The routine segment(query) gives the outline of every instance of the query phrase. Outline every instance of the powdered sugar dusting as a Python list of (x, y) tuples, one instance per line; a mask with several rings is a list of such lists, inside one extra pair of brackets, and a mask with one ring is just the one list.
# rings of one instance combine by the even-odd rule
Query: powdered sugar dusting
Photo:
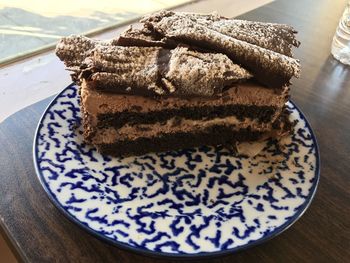
[(221, 92), (227, 87), (236, 82), (241, 82), (254, 76), (262, 84), (274, 88), (279, 88), (289, 85), (290, 78), (299, 76), (300, 68), (300, 62), (292, 57), (292, 48), (300, 44), (295, 37), (296, 30), (287, 25), (247, 21), (224, 18), (215, 13), (209, 14), (178, 13), (167, 11), (162, 11), (145, 17), (141, 21), (144, 27), (140, 29), (129, 28), (117, 38), (107, 41), (101, 41), (93, 40), (83, 36), (70, 36), (61, 39), (56, 48), (56, 53), (72, 73), (73, 81), (80, 83), (81, 78), (95, 82), (95, 86), (106, 87), (116, 92), (135, 94), (144, 93), (156, 95), (186, 95), (211, 96)]

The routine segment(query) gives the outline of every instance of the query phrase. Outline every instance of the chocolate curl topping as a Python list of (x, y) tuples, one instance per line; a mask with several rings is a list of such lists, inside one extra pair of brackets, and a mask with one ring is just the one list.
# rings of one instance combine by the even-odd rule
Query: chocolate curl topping
[(148, 16), (141, 20), (143, 28), (139, 29), (129, 28), (117, 38), (109, 41), (99, 41), (90, 39), (86, 37), (73, 35), (60, 40), (56, 48), (56, 54), (65, 64), (72, 73), (73, 81), (80, 83), (82, 79), (89, 80), (97, 88), (104, 89), (118, 93), (138, 94), (150, 96), (170, 95), (177, 96), (211, 96), (220, 94), (235, 83), (244, 81), (253, 77), (266, 86), (274, 88), (281, 88), (290, 84), (290, 80), (293, 76), (298, 77), (300, 69), (299, 61), (292, 57), (292, 48), (300, 44), (295, 38), (296, 31), (291, 27), (287, 25), (246, 21), (225, 18), (215, 14), (208, 15), (170, 12), (163, 11)]
[[(115, 46), (110, 44), (88, 41), (87, 39), (75, 36), (71, 36), (61, 41), (57, 48), (57, 54), (65, 63), (69, 69), (74, 70), (79, 79), (86, 79), (92, 81), (96, 88), (108, 90), (113, 92), (122, 93), (146, 95), (203, 96), (212, 96), (222, 92), (224, 88), (231, 85), (236, 82), (245, 80), (253, 77), (250, 73), (238, 65), (233, 63), (226, 55), (218, 53), (203, 53), (180, 45), (174, 49), (168, 49), (160, 47)], [(75, 47), (75, 52), (71, 43), (78, 43)]]
[(82, 68), (85, 68), (86, 66), (84, 63), (85, 59), (91, 56), (93, 50), (98, 46), (108, 46), (115, 45), (118, 39), (114, 39), (106, 41), (100, 41), (91, 39), (84, 36), (78, 35), (72, 35), (70, 36), (61, 38), (56, 46), (55, 53), (66, 66), (68, 70), (72, 72), (71, 75), (73, 81), (78, 83), (80, 82), (79, 78)]
[(149, 16), (141, 20), (145, 25), (165, 37), (169, 38), (192, 45), (196, 45), (214, 51), (224, 53), (236, 63), (242, 66), (252, 73), (258, 81), (272, 88), (278, 88), (290, 84), (290, 80), (293, 76), (299, 77), (300, 67), (299, 61), (291, 57), (291, 50), (292, 46), (298, 46), (299, 42), (294, 37), (295, 32), (290, 26), (267, 23), (250, 22), (223, 18), (217, 16), (176, 13), (168, 11), (163, 11)]
[(93, 52), (92, 57), (86, 59), (87, 68), (81, 72), (86, 78), (95, 82), (97, 87), (121, 93), (148, 95), (154, 94), (159, 95), (167, 95), (212, 96), (220, 92), (228, 85), (241, 80), (250, 78), (251, 74), (244, 69), (235, 64), (223, 54), (205, 53), (201, 53), (184, 46), (180, 46), (172, 50), (155, 47), (143, 47), (97, 46)]

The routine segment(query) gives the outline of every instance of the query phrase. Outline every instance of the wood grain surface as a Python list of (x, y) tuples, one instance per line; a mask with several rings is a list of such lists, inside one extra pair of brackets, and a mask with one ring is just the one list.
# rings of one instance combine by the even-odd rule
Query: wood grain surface
[[(350, 256), (350, 91), (350, 69), (334, 60), (330, 55), (330, 46), (333, 35), (346, 1), (310, 0), (280, 0), (245, 14), (240, 18), (290, 24), (297, 28), (302, 45), (294, 54), (301, 59), (302, 75), (300, 79), (293, 81), (292, 98), (304, 113), (311, 124), (318, 140), (321, 156), (321, 179), (314, 201), (301, 219), (279, 236), (263, 244), (241, 252), (220, 258), (214, 258), (194, 262), (350, 262)], [(177, 260), (157, 259), (135, 254), (109, 245), (88, 234), (61, 214), (48, 199), (35, 174), (32, 157), (32, 146), (35, 129), (41, 115), (50, 100), (50, 98), (22, 110), (0, 124), (0, 220), (1, 230), (9, 240), (19, 260), (27, 262), (177, 262)]]

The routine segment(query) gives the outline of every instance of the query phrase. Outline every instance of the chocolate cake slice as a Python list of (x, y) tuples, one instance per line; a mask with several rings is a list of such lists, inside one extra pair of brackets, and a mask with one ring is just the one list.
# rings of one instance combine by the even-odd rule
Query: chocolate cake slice
[[(90, 81), (83, 81), (81, 90), (82, 108), (84, 119), (84, 135), (86, 140), (97, 147), (103, 153), (118, 155), (126, 155), (185, 148), (203, 145), (214, 145), (223, 144), (232, 145), (239, 141), (253, 141), (271, 136), (273, 132), (273, 125), (279, 121), (284, 105), (288, 98), (288, 88), (279, 91), (263, 88), (253, 83), (238, 84), (225, 91), (221, 96), (209, 98), (199, 97), (149, 97), (137, 95), (117, 94), (99, 91), (92, 87)], [(281, 134), (285, 131), (283, 127), (274, 131)]]
[(81, 108), (83, 115), (84, 137), (85, 141), (95, 146), (101, 153), (119, 156), (137, 155), (145, 153), (180, 149), (205, 145), (233, 145), (238, 142), (247, 142), (259, 140), (269, 137), (278, 137), (290, 131), (291, 126), (288, 120), (285, 105), (289, 98), (289, 90), (290, 78), (299, 74), (299, 62), (291, 56), (291, 47), (300, 45), (294, 36), (296, 32), (290, 26), (238, 20), (224, 18), (217, 15), (188, 14), (164, 11), (146, 17), (142, 20), (143, 28), (139, 29), (130, 28), (115, 39), (105, 42), (93, 40), (80, 36), (72, 36), (64, 38), (57, 44), (56, 53), (72, 73), (72, 77), (81, 87)]

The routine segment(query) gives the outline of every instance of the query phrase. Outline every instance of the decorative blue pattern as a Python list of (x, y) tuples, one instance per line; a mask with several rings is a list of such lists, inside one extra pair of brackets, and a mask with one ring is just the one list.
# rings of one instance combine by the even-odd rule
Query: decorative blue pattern
[(125, 158), (113, 158), (101, 155), (92, 147), (83, 143), (80, 122), (79, 100), (76, 86), (71, 85), (58, 95), (45, 112), (38, 128), (34, 144), (35, 163), (40, 180), (52, 200), (68, 216), (87, 230), (104, 239), (121, 246), (145, 252), (160, 252), (165, 255), (182, 256), (194, 255), (198, 256), (231, 252), (260, 242), (276, 235), (296, 220), (309, 204), (316, 189), (319, 175), (319, 163), (317, 145), (311, 130), (302, 114), (292, 103), (288, 103), (292, 120), (297, 122), (294, 134), (283, 141), (281, 147), (271, 140), (261, 153), (253, 158), (232, 156), (228, 151), (221, 147), (204, 147)]

